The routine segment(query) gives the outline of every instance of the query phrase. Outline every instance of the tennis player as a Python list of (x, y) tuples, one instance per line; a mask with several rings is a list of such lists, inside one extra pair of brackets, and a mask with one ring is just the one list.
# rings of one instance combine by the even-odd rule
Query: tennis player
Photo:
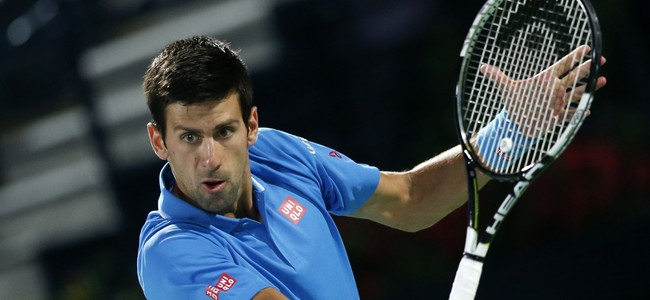
[[(252, 104), (252, 90), (247, 69), (237, 53), (226, 44), (210, 37), (198, 36), (168, 44), (153, 60), (145, 74), (144, 85), (146, 99), (153, 121), (146, 125), (151, 145), (157, 157), (168, 162), (161, 170), (158, 210), (150, 213), (141, 231), (137, 265), (138, 279), (147, 299), (358, 299), (359, 295), (344, 245), (331, 214), (368, 219), (395, 228), (411, 232), (429, 227), (463, 204), (467, 194), (465, 168), (459, 145), (405, 172), (380, 172), (377, 168), (357, 163), (335, 150), (282, 131), (260, 127), (257, 108)], [(487, 176), (481, 176), (480, 185), (488, 181)]]

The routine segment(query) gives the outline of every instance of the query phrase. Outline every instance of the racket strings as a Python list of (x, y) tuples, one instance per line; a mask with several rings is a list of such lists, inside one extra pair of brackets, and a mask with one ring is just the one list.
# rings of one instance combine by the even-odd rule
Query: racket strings
[[(473, 70), (474, 74), (479, 74), (482, 62), (489, 64), (495, 65), (504, 57), (495, 57), (491, 54), (498, 54), (495, 38), (498, 34), (502, 26), (504, 26), (503, 22), (509, 19), (509, 17), (504, 17), (504, 13), (508, 13), (511, 11), (506, 9), (497, 8), (495, 20), (489, 20), (485, 23), (490, 25), (487, 29), (487, 34), (480, 36), (476, 46), (482, 50), (479, 60), (473, 62)], [(468, 117), (472, 125), (471, 132), (475, 133), (481, 128), (485, 126), (499, 112), (500, 108), (490, 101), (474, 101), (470, 100), (470, 105), (473, 105), (468, 110), (472, 115)], [(475, 85), (470, 91), (470, 96), (466, 99), (494, 99), (498, 97), (496, 85), (491, 84), (486, 77), (477, 77), (481, 79), (473, 81)], [(477, 88), (476, 84), (480, 85)], [(466, 115), (465, 119), (468, 119)]]
[[(572, 118), (572, 112), (571, 108), (576, 91), (576, 87), (587, 82), (581, 82), (581, 76), (576, 76), (570, 85), (571, 87), (567, 96), (567, 104), (565, 105), (563, 114), (554, 119), (554, 123), (543, 131), (549, 134), (528, 153), (535, 153), (537, 156), (527, 160), (533, 162), (539, 160), (545, 152), (550, 150), (553, 145), (559, 140), (566, 128), (567, 121)], [(569, 28), (577, 28), (579, 29), (560, 36), (568, 44), (573, 48), (586, 44), (591, 38), (591, 32), (588, 27), (588, 20), (586, 16), (580, 17), (579, 13), (584, 11), (578, 7), (579, 2), (565, 0), (561, 2), (571, 24)], [(580, 64), (590, 57), (581, 54), (580, 52), (574, 51), (570, 61), (571, 68), (564, 74), (552, 74), (557, 75), (561, 78), (568, 76), (572, 72), (579, 72), (585, 67)], [(580, 57), (587, 57), (581, 59)]]
[[(499, 66), (506, 74), (510, 74), (514, 78), (525, 78), (532, 77), (539, 69), (539, 60), (540, 56), (532, 53), (529, 49), (525, 48), (523, 42), (531, 38), (528, 36), (532, 31), (531, 26), (538, 28), (537, 24), (529, 24), (527, 29), (520, 31), (516, 38), (505, 51), (491, 51), (493, 58), (489, 59), (489, 63)], [(503, 91), (499, 92), (496, 87), (502, 83), (497, 82), (490, 90), (489, 96), (483, 99), (491, 99), (489, 106), (498, 107), (498, 93), (504, 94), (503, 96), (505, 107), (509, 107), (511, 119), (516, 123), (526, 125), (519, 129), (527, 132), (531, 130), (529, 122), (525, 120), (527, 116), (525, 112), (534, 109), (540, 109), (539, 104), (537, 108), (534, 103), (518, 101), (514, 103), (513, 99), (525, 97), (525, 98), (538, 97), (540, 95), (533, 95), (529, 94), (535, 89), (527, 88)], [(499, 160), (497, 165), (493, 165), (498, 169), (506, 168), (506, 160)], [(507, 132), (503, 129), (495, 139), (499, 141), (504, 138)], [(492, 148), (486, 151), (493, 152), (498, 151), (499, 143), (492, 143)], [(514, 144), (517, 145), (523, 142), (522, 136), (515, 136)], [(503, 20), (508, 24), (510, 13), (507, 18), (501, 18), (499, 24), (503, 24)], [(485, 119), (489, 119), (490, 115), (484, 114), (483, 119), (481, 123), (485, 123)], [(518, 8), (520, 3), (509, 2)], [(482, 80), (485, 84), (486, 79), (484, 76)], [(502, 11), (511, 11), (506, 8)], [(515, 21), (515, 25), (519, 25), (517, 21)]]
[[(541, 111), (546, 112), (548, 109), (548, 105), (538, 101), (516, 101), (515, 105), (509, 104), (513, 107), (511, 115), (515, 124), (520, 124), (519, 129), (523, 134), (522, 136), (516, 136), (515, 145), (521, 145), (525, 136), (535, 136), (545, 115), (540, 118), (536, 115), (527, 113), (533, 111)], [(549, 59), (543, 56), (544, 54), (549, 55), (552, 51), (542, 51), (541, 55), (537, 55), (530, 49), (522, 49), (519, 53), (521, 57), (512, 56), (523, 62), (515, 69), (511, 73), (520, 78), (528, 78), (534, 76), (539, 68), (540, 63)], [(520, 99), (543, 99), (547, 97), (548, 82), (544, 82), (544, 87), (538, 89), (528, 86), (534, 84), (526, 84), (521, 88), (516, 90), (514, 96), (506, 97), (510, 102)], [(519, 39), (524, 41), (531, 37), (526, 36), (537, 30), (545, 30), (534, 24), (529, 24), (526, 29), (521, 31)], [(520, 168), (520, 164), (529, 159), (522, 159), (517, 163), (511, 164), (509, 168), (503, 164), (495, 166), (500, 169), (504, 169), (508, 172), (513, 172), (513, 169)], [(512, 64), (517, 66), (516, 62)]]
[[(573, 117), (572, 102), (580, 96), (576, 87), (583, 85), (581, 68), (587, 68), (584, 63), (590, 56), (574, 52), (570, 66), (578, 66), (562, 74), (558, 74), (558, 68), (554, 66), (568, 51), (589, 43), (590, 35), (588, 18), (578, 6), (580, 2), (569, 0), (551, 1), (547, 0), (529, 15), (521, 15), (521, 9), (536, 1), (518, 0), (505, 0), (484, 23), (485, 28), (478, 33), (467, 56), (469, 60), (467, 67), (469, 83), (465, 85), (463, 109), (464, 125), (470, 136), (474, 135), (504, 110), (508, 113), (509, 119), (522, 134), (514, 136), (504, 127), (495, 138), (496, 142), (488, 143), (491, 149), (483, 149), (482, 153), (498, 153), (500, 142), (508, 136), (512, 137), (513, 149), (524, 147), (527, 138), (535, 141), (529, 151), (522, 154), (520, 159), (514, 162), (506, 160), (483, 161), (489, 168), (498, 173), (516, 173), (542, 158), (548, 150), (554, 146)], [(508, 79), (499, 77), (496, 81), (480, 71), (483, 64), (497, 67)], [(558, 83), (571, 73), (577, 74), (566, 91), (556, 91)], [(560, 113), (554, 110), (554, 102), (557, 93), (565, 94), (566, 104)], [(510, 32), (511, 36), (503, 37), (504, 32)], [(523, 81), (514, 85), (512, 81)], [(558, 11), (557, 6), (562, 8)]]
[[(537, 136), (548, 131), (550, 127), (557, 125), (557, 119), (549, 119), (549, 114), (552, 114), (551, 107), (551, 101), (531, 101), (535, 106), (532, 110), (521, 112), (522, 118), (529, 116), (532, 120), (532, 124), (528, 124), (525, 120), (518, 120), (518, 124), (526, 124), (526, 128), (522, 129), (528, 135)], [(531, 77), (543, 70), (548, 62), (557, 61), (560, 57), (553, 54), (557, 52), (555, 48), (557, 46), (553, 41), (557, 38), (555, 33), (545, 26), (541, 26), (537, 23), (534, 23), (532, 32), (537, 32), (544, 36), (536, 38), (540, 40), (540, 46), (546, 46), (540, 50), (542, 55), (538, 55), (536, 61), (535, 68), (529, 68), (526, 76)], [(543, 139), (534, 145), (534, 151), (529, 151), (525, 153), (523, 158), (506, 171), (511, 172), (522, 169), (525, 163), (533, 162), (541, 158), (542, 149), (546, 147), (548, 143), (549, 139)], [(548, 99), (550, 86), (553, 82), (550, 79), (542, 82), (541, 88), (530, 87), (524, 90), (531, 91), (535, 91), (533, 95), (528, 95), (522, 99)], [(539, 116), (535, 114), (528, 114), (529, 111), (541, 111), (543, 115)], [(557, 76), (553, 68), (549, 77), (553, 78)], [(546, 14), (543, 16), (549, 20), (552, 17)], [(531, 31), (530, 25), (526, 31)]]

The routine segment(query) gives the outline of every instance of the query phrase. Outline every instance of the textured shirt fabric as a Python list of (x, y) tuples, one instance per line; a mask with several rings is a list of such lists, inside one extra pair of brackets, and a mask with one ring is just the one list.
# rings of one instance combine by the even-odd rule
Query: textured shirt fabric
[(169, 164), (162, 168), (160, 179), (161, 194), (158, 203), (158, 210), (150, 213), (141, 231), (137, 265), (138, 278), (147, 299), (249, 299), (266, 287), (273, 287), (292, 299), (358, 299), (359, 295), (343, 242), (330, 214), (345, 215), (355, 211), (373, 194), (379, 182), (379, 172), (376, 168), (354, 162), (337, 151), (278, 130), (262, 128), (257, 143), (249, 148), (253, 186), (253, 198), (261, 216), (262, 222), (246, 218), (230, 218), (205, 212), (174, 196), (171, 192), (174, 180)]

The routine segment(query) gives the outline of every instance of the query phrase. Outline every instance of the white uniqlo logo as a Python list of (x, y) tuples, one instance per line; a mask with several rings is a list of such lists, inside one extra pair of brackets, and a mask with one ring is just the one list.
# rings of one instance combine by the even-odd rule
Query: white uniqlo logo
[(307, 209), (303, 206), (294, 199), (288, 196), (279, 208), (279, 212), (281, 213), (291, 221), (295, 224), (297, 224), (305, 214)]
[(214, 300), (219, 300), (219, 292), (226, 292), (233, 287), (237, 280), (226, 273), (223, 273), (215, 285), (216, 286), (209, 285), (206, 289), (206, 296)]
[(216, 288), (223, 291), (227, 291), (235, 284), (236, 280), (227, 274), (223, 273), (216, 285)]

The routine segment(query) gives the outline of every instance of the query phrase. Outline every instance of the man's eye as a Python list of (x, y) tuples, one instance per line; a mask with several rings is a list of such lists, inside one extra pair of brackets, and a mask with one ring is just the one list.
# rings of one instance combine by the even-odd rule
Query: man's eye
[(195, 143), (198, 141), (199, 137), (193, 134), (185, 134), (181, 137), (184, 142), (191, 144)]
[(234, 132), (235, 131), (231, 128), (222, 128), (217, 132), (217, 136), (220, 138), (227, 138), (231, 136)]

